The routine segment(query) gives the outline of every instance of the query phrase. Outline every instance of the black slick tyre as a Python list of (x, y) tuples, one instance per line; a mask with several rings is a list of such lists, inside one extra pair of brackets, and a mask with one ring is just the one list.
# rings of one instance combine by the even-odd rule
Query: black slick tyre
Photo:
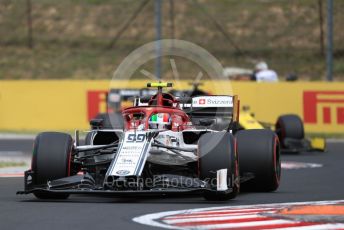
[[(62, 133), (54, 132), (45, 132), (39, 134), (36, 138), (34, 143), (34, 147), (32, 161), (32, 169), (34, 173), (34, 183), (37, 185), (46, 185), (47, 181), (63, 178), (71, 175), (71, 156), (73, 141), (70, 135)], [(63, 199), (68, 198), (69, 195), (65, 194), (57, 194), (41, 192), (34, 192), (34, 194), (37, 198), (44, 199)]]
[(300, 140), (304, 139), (304, 127), (303, 123), (301, 119), (298, 115), (293, 114), (289, 114), (287, 115), (283, 115), (279, 117), (278, 117), (277, 121), (275, 125), (276, 134), (277, 134), (282, 145), (284, 145), (284, 140), (287, 138), (295, 139)]
[(281, 173), (280, 150), (279, 140), (276, 134), (272, 130), (259, 129), (254, 130), (242, 130), (236, 133), (237, 143), (237, 149), (240, 160), (240, 174), (243, 178), (252, 176), (254, 178), (249, 179), (240, 186), (244, 191), (258, 191), (267, 192), (274, 191), (278, 188), (280, 181)]

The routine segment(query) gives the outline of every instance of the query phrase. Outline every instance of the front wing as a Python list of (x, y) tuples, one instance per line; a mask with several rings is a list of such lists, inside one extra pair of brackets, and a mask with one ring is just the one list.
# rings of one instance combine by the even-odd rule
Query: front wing
[(116, 197), (144, 196), (169, 195), (177, 196), (196, 195), (201, 195), (205, 192), (212, 192), (220, 194), (228, 194), (233, 192), (232, 188), (222, 191), (213, 190), (207, 187), (203, 187), (196, 182), (196, 184), (188, 188), (184, 187), (176, 188), (155, 188), (144, 190), (137, 190), (133, 189), (129, 190), (117, 190), (107, 189), (103, 187), (98, 187), (94, 186), (94, 182), (92, 177), (87, 174), (81, 175), (76, 175), (51, 181), (44, 185), (36, 185), (33, 180), (34, 173), (30, 170), (25, 172), (24, 181), (25, 188), (24, 191), (18, 191), (17, 194), (28, 194), (32, 193), (41, 192), (51, 194), (71, 194), (90, 195), (94, 195)]

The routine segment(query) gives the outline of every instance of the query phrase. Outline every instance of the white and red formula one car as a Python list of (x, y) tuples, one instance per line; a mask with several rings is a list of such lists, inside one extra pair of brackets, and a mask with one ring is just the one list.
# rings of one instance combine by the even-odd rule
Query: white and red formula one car
[[(91, 194), (117, 196), (133, 196), (144, 195), (173, 194), (177, 195), (198, 194), (209, 200), (227, 200), (236, 197), (241, 188), (247, 191), (275, 191), (279, 185), (281, 172), (280, 155), (280, 147), (277, 135), (272, 131), (263, 129), (238, 131), (239, 102), (237, 96), (197, 96), (190, 98), (176, 98), (171, 94), (162, 92), (164, 87), (172, 87), (172, 83), (148, 83), (147, 86), (157, 88), (157, 93), (149, 97), (136, 98), (133, 106), (122, 111), (125, 129), (102, 129), (102, 119), (91, 120), (93, 128), (87, 135), (85, 145), (80, 145), (77, 131), (74, 140), (69, 134), (54, 132), (45, 132), (38, 135), (35, 140), (32, 161), (32, 168), (25, 172), (25, 190), (17, 193), (24, 194), (32, 193), (39, 199), (59, 198), (66, 198), (72, 194)], [(227, 120), (229, 125), (216, 124), (218, 119)]]

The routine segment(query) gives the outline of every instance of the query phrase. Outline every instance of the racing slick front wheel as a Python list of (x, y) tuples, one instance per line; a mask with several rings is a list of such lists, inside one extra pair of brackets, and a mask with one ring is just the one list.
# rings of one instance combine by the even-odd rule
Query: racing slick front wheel
[[(55, 132), (45, 132), (39, 134), (36, 138), (34, 144), (33, 154), (32, 161), (32, 169), (34, 173), (34, 183), (39, 186), (46, 185), (48, 181), (58, 179), (69, 176), (71, 173), (71, 154), (73, 142), (72, 137), (68, 134), (61, 133)], [(39, 191), (33, 193), (37, 198), (42, 199), (66, 199), (70, 195), (64, 194), (55, 194)]]
[(282, 146), (285, 147), (285, 140), (288, 138), (300, 140), (304, 139), (304, 128), (303, 123), (301, 119), (298, 115), (293, 114), (289, 114), (287, 115), (283, 115), (279, 117), (278, 118), (275, 127), (276, 133), (278, 136)]
[[(227, 132), (217, 132), (213, 133), (207, 133), (202, 136), (199, 140), (198, 144), (199, 164), (199, 175), (200, 179), (208, 182), (211, 190), (206, 191), (204, 195), (205, 200), (220, 201), (228, 200), (234, 198), (238, 194), (240, 185), (239, 182), (239, 165), (235, 145), (235, 140), (232, 134)], [(218, 191), (217, 188), (218, 184), (217, 171), (223, 169), (227, 169), (227, 186), (233, 190), (223, 191)]]
[(275, 191), (279, 185), (281, 173), (280, 150), (279, 140), (276, 134), (272, 130), (256, 129), (251, 130), (242, 130), (236, 133), (238, 155), (240, 159), (240, 174), (242, 183), (241, 186), (242, 190), (247, 191), (257, 191), (266, 192)]

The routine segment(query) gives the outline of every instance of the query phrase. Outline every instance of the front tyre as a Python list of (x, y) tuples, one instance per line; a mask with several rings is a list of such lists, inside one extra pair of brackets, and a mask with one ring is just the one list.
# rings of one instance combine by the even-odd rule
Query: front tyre
[[(55, 132), (45, 132), (39, 134), (36, 138), (34, 143), (34, 147), (32, 161), (32, 169), (34, 173), (34, 183), (37, 185), (46, 185), (48, 181), (54, 180), (69, 176), (71, 175), (71, 155), (73, 143), (72, 137), (68, 134), (61, 133)], [(43, 192), (34, 192), (35, 196), (40, 199), (64, 199), (68, 198), (69, 194), (55, 194)]]
[[(232, 134), (227, 132), (218, 132), (214, 133), (207, 133), (203, 135), (199, 140), (198, 144), (199, 162), (199, 176), (201, 180), (209, 181), (212, 191), (207, 191), (204, 193), (204, 197), (206, 200), (217, 201), (223, 201), (235, 198), (239, 191), (240, 184), (239, 183), (239, 165), (235, 145), (235, 140)], [(227, 169), (227, 185), (232, 188), (231, 192), (216, 191), (217, 177), (217, 170), (221, 169)]]
[(252, 191), (259, 191), (266, 192), (275, 191), (279, 186), (281, 173), (280, 150), (280, 144), (277, 135), (271, 130), (258, 129), (256, 130), (242, 130), (236, 133), (238, 152), (240, 160), (240, 174), (244, 179), (248, 172), (254, 177), (250, 179), (242, 184), (243, 190)]

